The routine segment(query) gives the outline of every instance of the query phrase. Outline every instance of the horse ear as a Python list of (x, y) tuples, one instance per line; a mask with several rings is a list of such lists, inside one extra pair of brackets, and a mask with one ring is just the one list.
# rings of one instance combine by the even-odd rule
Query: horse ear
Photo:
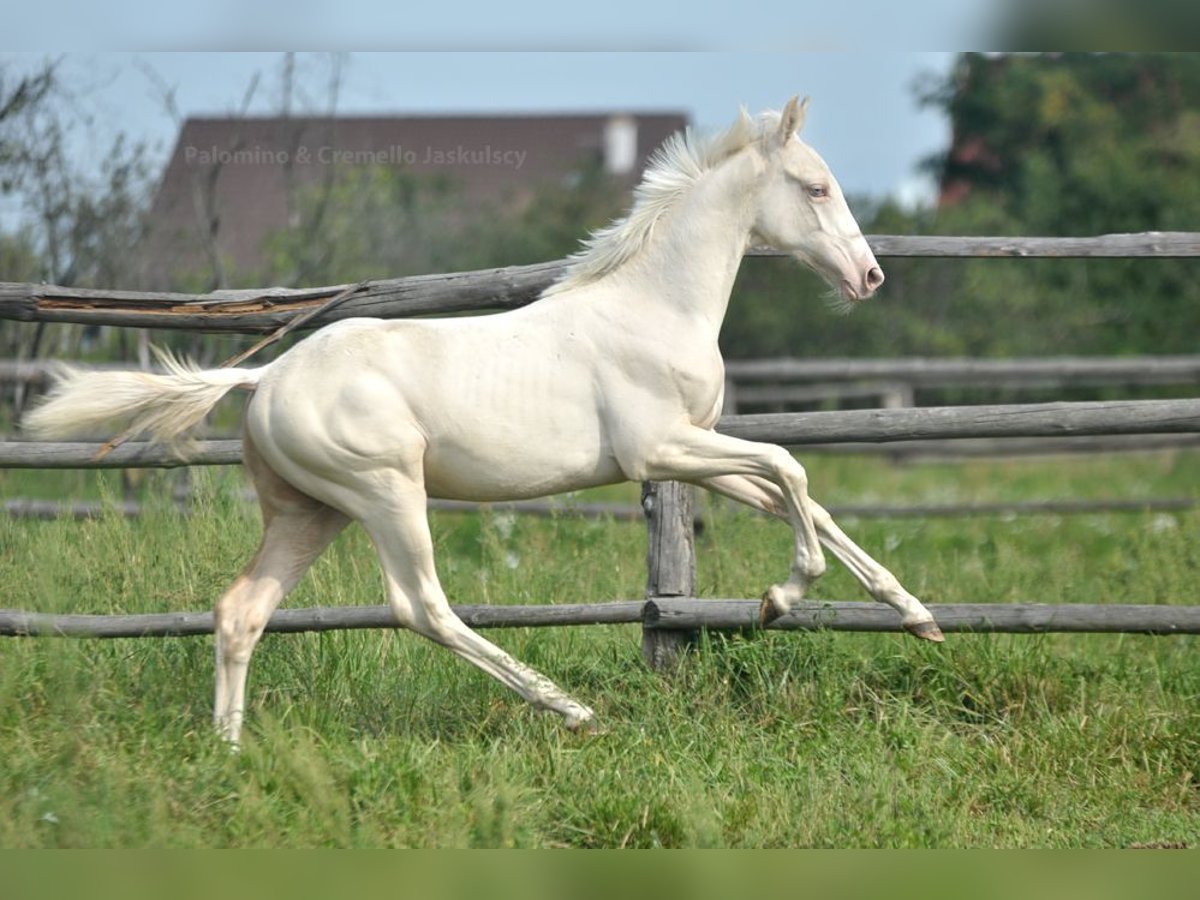
[(781, 144), (786, 143), (797, 132), (803, 127), (809, 100), (807, 96), (801, 101), (798, 95), (792, 97), (785, 107), (782, 113), (778, 138)]

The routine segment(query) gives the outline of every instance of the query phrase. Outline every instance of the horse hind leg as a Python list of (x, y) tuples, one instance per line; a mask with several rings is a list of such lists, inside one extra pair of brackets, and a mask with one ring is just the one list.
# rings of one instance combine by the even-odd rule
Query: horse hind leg
[(513, 690), (533, 705), (559, 713), (570, 730), (591, 730), (593, 711), (570, 697), (546, 677), (520, 662), (469, 628), (452, 609), (437, 577), (426, 511), (426, 496), (422, 486), (398, 473), (391, 481), (392, 494), (367, 501), (367, 514), (361, 518), (375, 545), (384, 574), (389, 601), (400, 624), (451, 650)]
[(216, 662), (214, 724), (221, 736), (236, 747), (244, 718), (246, 681), (251, 656), (273, 611), (350, 519), (345, 515), (291, 487), (260, 459), (247, 436), (245, 444), (245, 461), (257, 489), (265, 529), (256, 555), (215, 604), (214, 617), (215, 649)]

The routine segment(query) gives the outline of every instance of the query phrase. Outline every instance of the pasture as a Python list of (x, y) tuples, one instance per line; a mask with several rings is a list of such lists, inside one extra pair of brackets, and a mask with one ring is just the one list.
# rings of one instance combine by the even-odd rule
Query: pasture
[[(603, 734), (576, 736), (461, 660), (410, 633), (351, 632), (266, 636), (250, 671), (248, 723), (241, 754), (233, 755), (211, 730), (212, 638), (98, 640), (0, 639), (0, 845), (8, 847), (258, 846), (449, 847), (1057, 847), (1195, 845), (1200, 829), (1200, 674), (1195, 637), (950, 635), (940, 647), (897, 634), (775, 633), (707, 636), (670, 679), (648, 671), (638, 657), (639, 626), (489, 631), (496, 643), (550, 676), (596, 710)], [(1193, 603), (1200, 576), (1199, 513), (1195, 511), (842, 522), (852, 535), (928, 602)], [(113, 513), (88, 522), (0, 520), (0, 573), (8, 606), (50, 612), (126, 613), (207, 609), (256, 544), (260, 527), (237, 471), (195, 470), (200, 499), (188, 517), (165, 501), (168, 474), (151, 474), (142, 488), (149, 512), (134, 520)], [(454, 603), (544, 603), (640, 597), (645, 589), (645, 529), (629, 522), (526, 518), (487, 512), (433, 514), (438, 573)], [(1199, 496), (1200, 452), (1173, 451), (1141, 455), (892, 466), (884, 460), (816, 455), (808, 461), (814, 496), (828, 503), (992, 501), (1110, 497)], [(699, 595), (752, 598), (781, 576), (791, 539), (787, 526), (706, 496), (699, 503), (708, 525), (697, 543)], [(383, 602), (379, 567), (362, 531), (344, 533), (287, 601), (295, 607)], [(116, 473), (4, 472), (3, 494), (115, 497)], [(847, 571), (833, 563), (810, 595), (818, 599), (863, 599)], [(588, 494), (604, 500), (636, 500), (636, 486)]]

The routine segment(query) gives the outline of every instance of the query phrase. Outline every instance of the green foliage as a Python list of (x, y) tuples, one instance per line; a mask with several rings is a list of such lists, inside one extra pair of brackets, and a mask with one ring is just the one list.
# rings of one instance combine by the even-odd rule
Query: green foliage
[(445, 257), (454, 245), (454, 224), (465, 211), (460, 195), (446, 178), (421, 179), (396, 169), (381, 167), (348, 167), (339, 171), (337, 181), (299, 192), (297, 224), (274, 235), (268, 243), (269, 264), (263, 278), (272, 283), (325, 284), (437, 271), (439, 266), (451, 263)]
[[(1191, 55), (1068, 54), (992, 57), (967, 53), (944, 86), (926, 92), (926, 101), (945, 110), (954, 125), (955, 147), (929, 163), (949, 191), (965, 191), (965, 198), (939, 208), (932, 229), (945, 234), (1012, 234), (1079, 235), (1158, 230), (1194, 230), (1200, 220), (1200, 120), (1193, 103), (1200, 90), (1200, 61)], [(1200, 333), (1200, 289), (1191, 260), (974, 261), (959, 264), (953, 290), (965, 305), (955, 310), (953, 333), (961, 339), (961, 351), (989, 355), (1069, 352), (1086, 354), (1195, 352), (1194, 334)]]
[(964, 180), (975, 202), (989, 206), (1028, 233), (1091, 234), (1108, 231), (1175, 230), (1194, 226), (1200, 203), (1200, 118), (1194, 100), (1200, 93), (1200, 61), (1190, 54), (1072, 54), (991, 57), (978, 54), (964, 54), (946, 85), (927, 91), (925, 101), (944, 110), (954, 126), (954, 148), (930, 163), (943, 182)]
[(1195, 34), (1200, 26), (1200, 13), (1194, 4), (1175, 0), (1086, 0), (1085, 4), (1072, 0), (1013, 0), (1004, 6), (995, 43), (1000, 46), (1060, 51), (1065, 48), (1108, 47), (1166, 50), (1173, 44), (1179, 47), (1186, 46), (1188, 35)]
[(456, 271), (533, 263), (560, 258), (576, 249), (581, 238), (619, 214), (625, 191), (597, 166), (582, 169), (567, 183), (550, 183), (479, 204), (463, 194), (461, 186), (446, 176), (417, 176), (395, 167), (342, 167), (334, 184), (315, 186), (299, 193), (297, 224), (276, 234), (269, 241), (270, 265), (263, 277), (273, 283), (329, 284), (368, 278)]
[[(1161, 230), (1195, 230), (1200, 219), (1200, 119), (1193, 102), (1200, 93), (1200, 60), (1191, 55), (1139, 55), (1071, 54), (995, 57), (967, 53), (945, 82), (924, 89), (925, 101), (943, 110), (953, 123), (955, 146), (928, 164), (945, 189), (947, 198), (937, 210), (908, 211), (886, 202), (859, 215), (865, 231), (884, 234), (1079, 235)], [(801, 295), (818, 293), (820, 288), (781, 269), (761, 274), (771, 263), (748, 261), (725, 333), (726, 355), (744, 357), (783, 352), (799, 355), (962, 355), (979, 356), (1195, 352), (1200, 326), (1200, 287), (1192, 260), (964, 260), (885, 259), (888, 281), (878, 297), (844, 320), (833, 319)]]

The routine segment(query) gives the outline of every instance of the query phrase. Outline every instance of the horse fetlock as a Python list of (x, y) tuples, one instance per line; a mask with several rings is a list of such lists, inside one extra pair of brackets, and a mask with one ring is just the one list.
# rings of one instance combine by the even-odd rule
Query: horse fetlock
[(803, 596), (803, 587), (790, 581), (780, 585), (773, 585), (764, 592), (760, 606), (759, 615), (760, 625), (764, 627), (790, 611), (793, 605), (801, 600)]
[(243, 716), (240, 712), (233, 712), (223, 715), (219, 714), (214, 717), (214, 728), (218, 736), (222, 740), (235, 752), (240, 750), (240, 734), (242, 726)]

